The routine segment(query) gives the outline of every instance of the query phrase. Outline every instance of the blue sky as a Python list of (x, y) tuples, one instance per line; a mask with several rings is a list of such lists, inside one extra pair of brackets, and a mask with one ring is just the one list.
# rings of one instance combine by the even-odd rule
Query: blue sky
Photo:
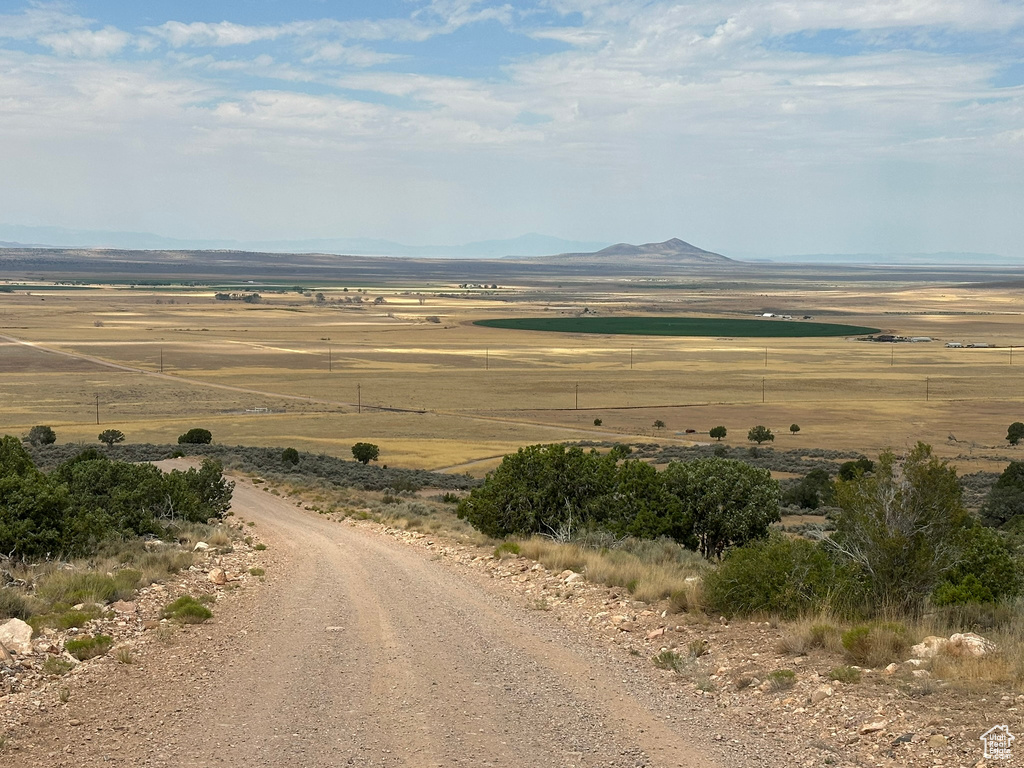
[(151, 232), (178, 238), (290, 239), (328, 237), (376, 237), (421, 244), (504, 238), (535, 231), (572, 239), (641, 242), (678, 237), (726, 254), (972, 250), (1024, 256), (1024, 3), (995, 0), (717, 0), (710, 2), (607, 0), (317, 2), (313, 0), (0, 2), (0, 223)]

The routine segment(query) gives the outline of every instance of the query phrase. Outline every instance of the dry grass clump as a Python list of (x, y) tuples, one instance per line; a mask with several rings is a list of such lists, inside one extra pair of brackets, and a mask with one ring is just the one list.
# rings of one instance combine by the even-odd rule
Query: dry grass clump
[(941, 652), (931, 661), (931, 670), (934, 676), (971, 692), (991, 691), (993, 686), (1006, 686), (1018, 690), (1024, 683), (1024, 606), (1020, 600), (1015, 603), (997, 607), (997, 626), (980, 626), (948, 623), (945, 616), (933, 616), (914, 629), (922, 636), (933, 635), (947, 638), (954, 632), (975, 632), (995, 644), (995, 651), (979, 657), (963, 654), (959, 655), (946, 651)]
[(798, 656), (806, 655), (816, 649), (821, 649), (831, 653), (842, 653), (844, 649), (842, 643), (842, 632), (825, 617), (809, 617), (789, 625), (787, 630), (776, 643), (776, 651), (782, 654)]
[(703, 560), (696, 558), (681, 562), (677, 559), (669, 560), (657, 549), (635, 552), (616, 549), (587, 549), (574, 544), (558, 543), (539, 537), (518, 542), (520, 554), (541, 563), (549, 570), (557, 572), (571, 570), (582, 573), (592, 582), (626, 588), (638, 601), (653, 602), (676, 595), (679, 602), (685, 601), (688, 611), (699, 605), (699, 583), (693, 580), (703, 565)]
[(892, 662), (900, 661), (904, 658), (911, 644), (909, 632), (905, 626), (897, 622), (881, 622), (883, 623), (857, 625), (842, 634), (842, 644), (849, 658), (858, 665), (872, 667), (882, 667)]

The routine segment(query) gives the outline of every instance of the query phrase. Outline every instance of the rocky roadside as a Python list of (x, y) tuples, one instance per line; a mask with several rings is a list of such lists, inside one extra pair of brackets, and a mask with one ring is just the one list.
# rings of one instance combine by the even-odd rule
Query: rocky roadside
[[(1023, 733), (1024, 694), (1010, 690), (968, 692), (933, 678), (927, 667), (936, 647), (952, 641), (933, 637), (912, 650), (913, 659), (879, 670), (847, 666), (852, 681), (834, 680), (833, 669), (847, 664), (841, 656), (818, 649), (799, 656), (779, 650), (787, 628), (764, 622), (713, 620), (702, 614), (669, 614), (667, 605), (635, 602), (624, 589), (593, 584), (574, 571), (550, 572), (540, 564), (518, 556), (498, 559), (488, 550), (447, 541), (443, 537), (396, 529), (370, 521), (348, 521), (432, 553), (431, 557), (499, 584), (527, 611), (546, 611), (565, 628), (620, 653), (622, 665), (633, 674), (651, 677), (666, 697), (688, 696), (736, 729), (764, 734), (785, 745), (790, 757), (779, 764), (810, 766), (982, 766), (1006, 761), (984, 761), (981, 736), (994, 726), (1007, 725), (1012, 733)], [(951, 644), (992, 653), (994, 649), (983, 640), (969, 635), (954, 637)], [(716, 741), (732, 738), (726, 731), (715, 735)]]
[[(251, 573), (265, 558), (253, 530), (245, 527), (245, 539), (240, 534), (227, 551), (200, 542), (195, 545), (193, 565), (161, 582), (137, 590), (131, 600), (111, 603), (99, 618), (90, 620), (81, 627), (62, 630), (47, 628), (33, 639), (29, 625), (16, 619), (0, 623), (0, 641), (10, 653), (7, 657), (0, 649), (0, 745), (17, 738), (20, 729), (35, 716), (66, 701), (68, 689), (94, 683), (105, 667), (112, 664), (134, 664), (140, 654), (161, 653), (173, 642), (173, 633), (188, 628), (163, 617), (164, 608), (179, 597), (189, 595), (206, 603), (217, 613), (217, 603), (230, 598), (233, 592), (259, 583), (262, 577)], [(67, 651), (67, 642), (99, 634), (112, 638), (111, 650), (103, 655), (81, 662)], [(228, 524), (243, 530), (242, 521), (233, 521)]]

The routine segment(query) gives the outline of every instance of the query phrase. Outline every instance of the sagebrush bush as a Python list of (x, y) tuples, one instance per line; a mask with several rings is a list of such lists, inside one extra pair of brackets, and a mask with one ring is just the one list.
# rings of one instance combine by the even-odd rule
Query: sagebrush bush
[(850, 573), (819, 544), (799, 539), (792, 539), (776, 534), (767, 540), (752, 543), (730, 551), (720, 565), (705, 576), (703, 590), (705, 602), (712, 611), (726, 616), (764, 614), (793, 618), (810, 613), (831, 612), (846, 614), (856, 611), (860, 590)]

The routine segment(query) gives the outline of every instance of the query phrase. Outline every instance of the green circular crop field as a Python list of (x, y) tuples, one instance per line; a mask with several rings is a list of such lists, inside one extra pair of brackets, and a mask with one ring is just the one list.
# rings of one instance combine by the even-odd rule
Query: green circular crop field
[(670, 317), (553, 317), (549, 318), (506, 318), (475, 321), (475, 325), (501, 329), (573, 333), (708, 337), (785, 338), (863, 335), (877, 333), (879, 329), (852, 325), (802, 321), (789, 321), (764, 318), (751, 319)]

